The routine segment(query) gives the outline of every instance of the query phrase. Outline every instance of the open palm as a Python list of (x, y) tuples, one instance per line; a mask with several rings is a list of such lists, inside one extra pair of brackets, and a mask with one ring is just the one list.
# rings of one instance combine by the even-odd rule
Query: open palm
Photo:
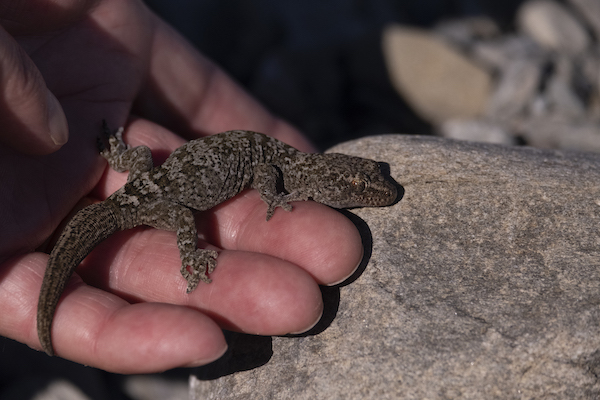
[[(188, 139), (229, 129), (249, 129), (265, 132), (304, 150), (311, 148), (297, 131), (269, 114), (137, 0), (106, 0), (85, 11), (74, 21), (41, 33), (26, 25), (35, 23), (35, 12), (20, 21), (2, 21), (36, 65), (50, 91), (58, 98), (69, 124), (69, 142), (50, 155), (28, 155), (8, 145), (0, 145), (0, 333), (39, 349), (35, 318), (40, 285), (48, 256), (34, 249), (50, 250), (44, 244), (74, 207), (105, 198), (125, 182), (126, 174), (109, 171), (104, 160), (97, 154), (96, 141), (103, 117), (113, 126), (126, 125), (125, 140), (132, 145), (145, 144), (152, 148), (158, 163), (185, 140), (166, 128), (176, 129)], [(211, 276), (214, 282), (186, 295), (186, 282), (179, 274), (180, 261), (174, 233), (141, 227), (114, 235), (95, 249), (72, 278), (58, 306), (53, 325), (53, 344), (58, 355), (78, 362), (116, 372), (153, 372), (184, 365), (199, 365), (217, 359), (227, 347), (220, 329), (225, 328), (266, 335), (305, 331), (318, 320), (323, 306), (317, 284), (332, 284), (351, 274), (363, 255), (359, 236), (353, 224), (336, 211), (312, 202), (296, 203), (291, 214), (278, 209), (271, 221), (265, 222), (266, 208), (255, 191), (247, 191), (197, 218), (201, 244), (219, 250), (218, 267)], [(11, 93), (5, 93), (0, 119), (9, 121), (11, 132), (19, 132), (19, 112), (24, 106), (9, 101)], [(27, 130), (27, 118), (23, 118), (22, 132)], [(60, 2), (32, 0), (35, 4)]]

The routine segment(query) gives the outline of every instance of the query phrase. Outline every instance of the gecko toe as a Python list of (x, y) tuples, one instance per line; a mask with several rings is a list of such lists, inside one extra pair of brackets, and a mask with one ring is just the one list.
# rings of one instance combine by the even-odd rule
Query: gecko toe
[(216, 260), (218, 253), (213, 250), (198, 249), (193, 253), (189, 254), (183, 259), (182, 266), (180, 271), (182, 275), (186, 280), (188, 284), (185, 292), (189, 293), (196, 289), (200, 281), (207, 283), (212, 283), (211, 279), (207, 275), (207, 273), (211, 273), (216, 268)]

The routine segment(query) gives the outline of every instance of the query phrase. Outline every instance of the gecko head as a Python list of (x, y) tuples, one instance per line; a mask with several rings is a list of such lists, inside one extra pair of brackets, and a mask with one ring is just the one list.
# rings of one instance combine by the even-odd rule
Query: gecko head
[(312, 197), (315, 201), (337, 208), (386, 206), (391, 204), (397, 199), (397, 189), (395, 185), (384, 177), (378, 162), (368, 159), (335, 153), (321, 155), (324, 162), (318, 163), (321, 167), (318, 171), (314, 171), (312, 175), (317, 181), (313, 184), (316, 189)]

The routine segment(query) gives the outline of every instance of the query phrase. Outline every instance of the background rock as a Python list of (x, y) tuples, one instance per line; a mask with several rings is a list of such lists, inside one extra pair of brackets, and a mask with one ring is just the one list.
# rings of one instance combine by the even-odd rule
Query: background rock
[(492, 143), (508, 145), (515, 145), (515, 137), (507, 132), (503, 127), (488, 120), (477, 120), (473, 119), (467, 120), (461, 120), (456, 119), (447, 121), (440, 126), (440, 130), (441, 136), (452, 139), (471, 141)]
[(544, 117), (527, 120), (521, 127), (523, 136), (526, 141), (537, 147), (547, 149), (558, 148), (569, 150), (600, 152), (600, 129), (597, 123), (582, 121), (576, 124), (559, 117)]
[(536, 95), (541, 74), (540, 62), (536, 60), (528, 58), (519, 58), (509, 61), (503, 66), (500, 79), (495, 90), (488, 103), (487, 114), (495, 119), (506, 120), (513, 118), (519, 115), (533, 99)]
[(469, 143), (432, 138), (391, 135), (344, 143), (331, 150), (387, 161), (393, 177), (405, 188), (404, 198), (392, 207), (353, 209), (359, 227), (366, 233), (368, 265), (351, 284), (322, 290), (327, 307), (324, 319), (309, 336), (264, 338), (240, 335), (230, 335), (230, 352), (221, 361), (197, 371), (191, 382), (197, 399), (311, 399), (315, 398), (368, 399), (527, 399), (531, 398), (592, 399), (600, 397), (600, 185), (600, 160), (598, 156)]
[[(575, 0), (565, 3), (549, 0), (531, 0), (523, 3), (518, 11), (516, 19), (521, 29), (520, 33), (494, 33), (488, 29), (488, 34), (475, 35), (470, 18), (440, 23), (435, 31), (460, 48), (466, 57), (486, 67), (493, 75), (493, 88), (488, 99), (485, 115), (469, 119), (461, 118), (460, 123), (431, 121), (437, 127), (434, 131), (446, 137), (499, 143), (499, 132), (513, 139), (501, 140), (502, 143), (525, 144), (538, 147), (600, 152), (600, 46), (598, 35), (589, 35), (600, 20), (600, 1)], [(476, 126), (481, 126), (482, 132), (476, 132)]]
[(586, 113), (585, 107), (583, 103), (579, 98), (573, 89), (572, 83), (574, 74), (572, 61), (567, 58), (562, 57), (556, 60), (555, 74), (548, 81), (545, 95), (549, 107), (558, 115), (576, 120), (584, 118)]
[(579, 15), (587, 21), (592, 27), (597, 38), (600, 37), (600, 3), (596, 0), (569, 0), (570, 3), (574, 5), (577, 10), (579, 11)]
[(554, 50), (567, 53), (574, 54), (582, 53), (589, 46), (590, 40), (585, 30), (568, 10), (555, 1), (547, 0), (536, 0), (526, 2), (521, 8), (518, 13), (517, 20), (521, 28), (542, 45)]
[(384, 30), (382, 42), (384, 55), (392, 83), (414, 109), (425, 118), (437, 124), (452, 118), (466, 118), (475, 117), (483, 113), (491, 88), (491, 78), (487, 72), (466, 58), (448, 44), (431, 34), (424, 31), (398, 26), (390, 26)]
[(449, 38), (452, 42), (468, 46), (478, 39), (490, 39), (500, 35), (500, 29), (492, 19), (482, 16), (477, 17), (466, 18), (459, 20), (449, 20), (443, 21), (436, 25), (434, 29), (435, 33), (445, 38)]
[(497, 38), (491, 40), (474, 42), (469, 50), (475, 61), (495, 70), (501, 70), (512, 61), (516, 59), (540, 59), (544, 58), (544, 53), (538, 44), (533, 41), (530, 37), (523, 35), (510, 34)]

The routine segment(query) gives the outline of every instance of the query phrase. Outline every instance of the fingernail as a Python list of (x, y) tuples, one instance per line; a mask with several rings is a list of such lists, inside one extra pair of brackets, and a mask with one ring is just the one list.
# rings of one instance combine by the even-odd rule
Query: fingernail
[(55, 144), (61, 146), (68, 141), (68, 124), (62, 108), (57, 98), (48, 89), (47, 94), (48, 120), (48, 125), (50, 132), (50, 137)]
[(334, 286), (339, 284), (345, 281), (353, 275), (361, 265), (363, 261), (364, 255), (364, 248), (362, 248), (362, 250), (359, 262), (358, 263), (351, 273), (336, 282), (326, 285), (329, 286)]
[(206, 359), (198, 359), (186, 364), (183, 367), (191, 368), (196, 367), (203, 366), (215, 361), (220, 358), (226, 353), (228, 349), (228, 345), (225, 345), (221, 352), (216, 354), (218, 354), (219, 355)]
[(292, 335), (296, 335), (304, 333), (308, 331), (314, 327), (321, 319), (323, 315), (323, 309), (321, 309), (318, 316), (310, 326), (300, 331), (291, 332), (288, 334)]

